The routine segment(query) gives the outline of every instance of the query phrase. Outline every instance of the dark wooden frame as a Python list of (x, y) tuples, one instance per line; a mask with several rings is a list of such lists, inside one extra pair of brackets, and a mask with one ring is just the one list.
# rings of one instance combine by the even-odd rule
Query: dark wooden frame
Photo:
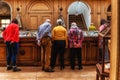
[[(106, 40), (109, 40), (111, 38), (110, 33), (111, 27), (107, 27), (109, 28), (106, 28), (106, 30), (100, 33), (101, 32), (98, 33), (101, 38), (102, 36), (103, 42), (103, 47), (102, 58), (102, 62), (98, 62), (96, 65), (96, 73), (97, 71), (96, 76), (96, 80), (99, 80), (100, 77), (101, 80), (105, 80), (106, 77), (109, 77), (110, 70), (106, 69), (105, 68), (106, 63), (107, 63), (109, 62), (105, 62), (105, 57), (104, 59), (105, 55), (105, 52)], [(108, 46), (108, 45), (107, 44), (107, 46)], [(99, 57), (99, 56), (98, 55), (98, 57)], [(98, 59), (98, 61), (99, 61), (99, 60)]]

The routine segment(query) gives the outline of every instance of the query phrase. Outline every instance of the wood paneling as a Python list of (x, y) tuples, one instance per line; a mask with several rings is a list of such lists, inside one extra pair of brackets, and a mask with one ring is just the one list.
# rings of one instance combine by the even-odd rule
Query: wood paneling
[[(31, 14), (32, 16), (34, 12), (35, 15), (41, 15), (47, 12), (48, 12), (52, 20), (52, 22), (53, 28), (56, 24), (56, 21), (58, 17), (59, 9), (61, 6), (63, 9), (63, 11), (62, 12), (66, 26), (68, 26), (68, 16), (67, 12), (69, 5), (75, 1), (77, 0), (18, 0), (20, 1), (14, 0), (3, 0), (6, 1), (8, 3), (9, 3), (10, 6), (12, 11), (12, 17), (15, 17), (17, 13), (16, 8), (18, 7), (20, 8), (21, 16), (23, 24), (23, 27), (28, 29), (37, 29), (37, 27), (35, 26), (37, 26), (44, 21), (42, 19), (42, 22), (38, 22), (40, 21), (39, 18), (40, 20), (39, 16), (36, 23), (36, 19), (32, 24), (31, 26), (30, 22), (31, 23), (29, 20)], [(83, 3), (87, 4), (91, 11), (91, 22), (93, 22), (96, 27), (99, 28), (100, 24), (100, 20), (103, 18), (107, 19), (105, 18), (107, 18), (107, 14), (106, 14), (108, 6), (111, 4), (111, 0), (82, 0)], [(33, 24), (38, 24), (34, 26)]]
[[(18, 65), (33, 65), (31, 66), (37, 65), (37, 57), (36, 59), (37, 55), (37, 48), (35, 39), (37, 38), (34, 37), (30, 37), (26, 38), (20, 38), (20, 42), (19, 47), (20, 45), (19, 50), (17, 58), (17, 61)], [(0, 64), (2, 65), (6, 65), (6, 47), (4, 43), (2, 38), (0, 38)]]
[(83, 43), (82, 48), (82, 60), (84, 65), (95, 64), (97, 63), (98, 47), (97, 48), (98, 45), (97, 39), (99, 38), (96, 37), (90, 38), (92, 37), (86, 37)]

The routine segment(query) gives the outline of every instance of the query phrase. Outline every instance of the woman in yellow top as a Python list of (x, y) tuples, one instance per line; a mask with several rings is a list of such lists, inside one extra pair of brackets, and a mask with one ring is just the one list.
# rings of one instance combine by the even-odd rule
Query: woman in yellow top
[(57, 22), (58, 25), (57, 26), (53, 28), (52, 33), (53, 47), (52, 46), (53, 50), (52, 48), (53, 52), (52, 50), (51, 61), (51, 68), (55, 69), (53, 68), (55, 68), (56, 60), (56, 59), (59, 54), (60, 68), (61, 70), (64, 69), (64, 56), (65, 48), (67, 48), (68, 44), (67, 34), (67, 30), (62, 26), (62, 22), (63, 23), (61, 19), (58, 19)]

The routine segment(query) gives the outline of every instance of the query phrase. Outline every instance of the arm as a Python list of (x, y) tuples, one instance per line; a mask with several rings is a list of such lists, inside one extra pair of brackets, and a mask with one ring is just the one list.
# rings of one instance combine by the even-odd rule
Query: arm
[(55, 28), (53, 28), (52, 33), (52, 40), (54, 40), (54, 36), (56, 36), (54, 34)]
[(78, 46), (81, 47), (82, 47), (82, 43), (84, 39), (84, 36), (82, 31), (80, 31), (80, 35), (79, 33), (80, 37), (78, 41)]
[(65, 35), (66, 45), (66, 49), (68, 46), (68, 41), (67, 34), (67, 30), (65, 28)]

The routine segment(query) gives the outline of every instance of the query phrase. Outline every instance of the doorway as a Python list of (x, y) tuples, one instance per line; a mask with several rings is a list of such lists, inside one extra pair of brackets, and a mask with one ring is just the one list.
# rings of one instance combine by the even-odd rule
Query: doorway
[(76, 22), (79, 28), (83, 29), (84, 30), (90, 29), (89, 28), (91, 21), (91, 17), (90, 13), (91, 11), (88, 5), (85, 3), (81, 1), (76, 1), (72, 3), (71, 3), (69, 7), (68, 8), (68, 26), (69, 26), (68, 30), (70, 27), (71, 22)]

